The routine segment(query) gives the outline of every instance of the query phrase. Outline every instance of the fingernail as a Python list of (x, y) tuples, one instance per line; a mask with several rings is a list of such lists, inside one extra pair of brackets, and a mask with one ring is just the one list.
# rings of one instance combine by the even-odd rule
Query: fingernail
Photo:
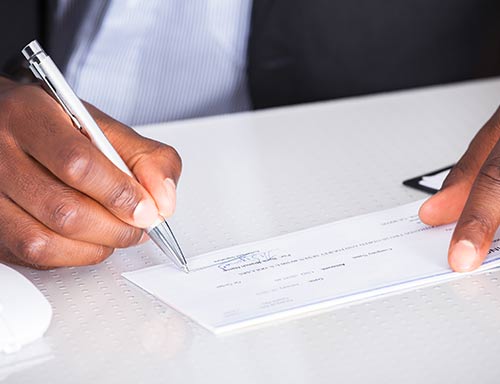
[(453, 246), (452, 251), (450, 255), (451, 263), (456, 271), (461, 272), (466, 272), (472, 270), (477, 261), (479, 256), (476, 248), (473, 243), (468, 240), (461, 240)]
[(164, 179), (165, 197), (165, 202), (162, 206), (162, 211), (160, 214), (164, 217), (170, 217), (173, 213), (175, 209), (176, 203), (176, 187), (175, 182), (170, 178)]
[(158, 216), (158, 211), (156, 206), (152, 200), (147, 199), (140, 202), (136, 207), (133, 214), (133, 217), (135, 225), (140, 228), (145, 228), (151, 225), (157, 220)]

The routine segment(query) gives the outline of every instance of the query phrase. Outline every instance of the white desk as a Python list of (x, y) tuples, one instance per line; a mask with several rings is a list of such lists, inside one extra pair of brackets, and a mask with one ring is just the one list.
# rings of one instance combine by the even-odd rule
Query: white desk
[[(453, 282), (270, 325), (225, 337), (216, 337), (125, 281), (119, 273), (162, 262), (163, 258), (149, 244), (130, 257), (118, 252), (103, 264), (86, 268), (39, 271), (21, 269), (47, 296), (55, 310), (55, 316), (46, 338), (37, 344), (50, 348), (52, 356), (50, 360), (12, 374), (5, 382), (76, 383), (334, 383), (398, 382), (405, 383), (496, 383), (500, 374), (500, 271), (464, 278)], [(420, 199), (426, 195), (401, 185), (402, 180), (452, 163), (460, 156), (474, 133), (491, 114), (500, 102), (500, 80), (488, 81), (250, 113), (188, 121), (139, 129), (146, 135), (167, 141), (178, 149), (184, 160), (184, 171), (179, 190), (178, 212), (171, 223), (187, 254), (193, 255), (244, 242), (256, 240)]]

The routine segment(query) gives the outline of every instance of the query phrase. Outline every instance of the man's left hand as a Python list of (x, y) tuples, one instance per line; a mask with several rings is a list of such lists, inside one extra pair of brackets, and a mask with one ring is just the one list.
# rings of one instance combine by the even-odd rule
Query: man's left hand
[(429, 199), (421, 206), (419, 214), (422, 221), (430, 225), (439, 225), (451, 223), (458, 220), (449, 248), (448, 260), (452, 269), (459, 272), (471, 271), (479, 267), (487, 255), (495, 233), (500, 224), (500, 107), (491, 118), (477, 134), (462, 157), (452, 170), (446, 179), (441, 190)]

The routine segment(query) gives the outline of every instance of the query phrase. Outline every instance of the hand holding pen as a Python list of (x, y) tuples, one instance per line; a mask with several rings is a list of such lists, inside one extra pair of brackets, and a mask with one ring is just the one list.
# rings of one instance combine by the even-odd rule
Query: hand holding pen
[(167, 217), (173, 213), (175, 206), (175, 184), (180, 176), (181, 162), (175, 150), (167, 145), (142, 137), (129, 128), (87, 104), (88, 110), (133, 174), (135, 179), (122, 172), (83, 135), (75, 131), (74, 123), (58, 102), (38, 85), (19, 85), (7, 79), (0, 78), (0, 217), (0, 258), (5, 261), (44, 267), (95, 264), (108, 257), (115, 248), (127, 247), (139, 243), (144, 237), (144, 230), (158, 221), (159, 215)]

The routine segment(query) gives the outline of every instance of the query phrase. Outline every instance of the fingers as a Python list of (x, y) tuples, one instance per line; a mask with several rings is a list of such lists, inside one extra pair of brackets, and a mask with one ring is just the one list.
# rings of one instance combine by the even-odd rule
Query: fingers
[[(430, 198), (420, 207), (419, 214), (421, 221), (429, 225), (436, 226), (454, 222), (458, 219), (463, 209), (466, 200), (470, 191), (471, 185), (465, 181), (458, 181), (454, 184), (450, 184), (446, 189), (443, 189)], [(455, 173), (459, 173), (456, 171), (450, 171)]]
[(460, 215), (463, 210), (475, 179), (482, 165), (485, 161), (495, 144), (500, 137), (500, 109), (496, 112), (474, 138), (466, 152), (459, 161), (453, 168), (443, 184), (442, 189), (436, 194), (427, 200), (422, 206), (419, 213), (421, 220), (425, 223), (431, 225), (439, 225), (446, 224), (457, 221)]
[(180, 173), (180, 159), (176, 152), (171, 147), (163, 146), (151, 152), (137, 158), (135, 162), (131, 167), (138, 180), (148, 191), (154, 197), (161, 216), (165, 218), (170, 216), (174, 213), (176, 204), (176, 182)]
[(166, 145), (141, 137), (132, 130), (91, 107), (91, 111), (97, 118), (109, 139), (136, 176), (137, 180), (121, 172), (85, 137), (75, 130), (70, 119), (56, 102), (37, 86), (22, 86), (0, 79), (0, 198), (0, 259), (41, 267), (92, 264), (100, 261), (111, 253), (115, 247), (124, 247), (146, 239), (143, 232), (135, 227), (146, 228), (158, 220), (158, 215), (169, 216), (175, 208), (175, 186), (180, 174), (181, 163), (176, 151)]
[(462, 213), (457, 223), (450, 246), (449, 259), (450, 266), (457, 271), (469, 271), (478, 267), (483, 261), (487, 254), (494, 235), (500, 223), (500, 205), (498, 201), (500, 194), (500, 142), (495, 147), (482, 167), (474, 183), (469, 197)]
[[(56, 119), (57, 114), (53, 114), (51, 121), (36, 121), (21, 118), (15, 125), (15, 134), (24, 151), (33, 157), (57, 177), (61, 181), (95, 200), (121, 220), (136, 227), (146, 228), (158, 219), (158, 211), (155, 202), (147, 190), (135, 180), (122, 172), (111, 163), (87, 138), (71, 129), (67, 118), (63, 115)], [(41, 135), (44, 139), (40, 140)]]
[(40, 222), (55, 232), (67, 238), (114, 247), (127, 247), (137, 243), (141, 239), (142, 231), (121, 221), (99, 204), (83, 194), (65, 185), (30, 158), (21, 153), (17, 158), (11, 160), (16, 162), (17, 168), (24, 170), (16, 174), (9, 169), (5, 169), (0, 172), (4, 178), (14, 181), (5, 185), (4, 192), (9, 198)]
[(150, 139), (144, 138), (128, 127), (115, 121), (105, 114), (87, 103), (87, 106), (115, 147), (129, 167), (141, 185), (153, 196), (161, 216), (166, 217), (171, 216), (174, 212), (176, 204), (176, 185), (180, 176), (182, 165), (180, 157), (174, 148)]
[(105, 246), (72, 240), (62, 237), (41, 224), (14, 203), (5, 197), (0, 197), (0, 224), (2, 228), (0, 235), (0, 242), (3, 248), (2, 259), (9, 261), (19, 261), (23, 264), (34, 266), (58, 267), (63, 266), (75, 266), (99, 263), (112, 253), (113, 249)]
[(500, 113), (498, 109), (493, 116), (478, 133), (463, 156), (452, 170), (445, 181), (441, 190), (422, 205), (419, 214), (422, 221), (431, 225), (439, 225), (453, 222), (458, 220), (449, 248), (448, 259), (450, 265), (453, 270), (461, 272), (471, 271), (480, 266), (487, 254), (494, 235), (500, 223), (500, 206), (497, 201), (500, 194)]

